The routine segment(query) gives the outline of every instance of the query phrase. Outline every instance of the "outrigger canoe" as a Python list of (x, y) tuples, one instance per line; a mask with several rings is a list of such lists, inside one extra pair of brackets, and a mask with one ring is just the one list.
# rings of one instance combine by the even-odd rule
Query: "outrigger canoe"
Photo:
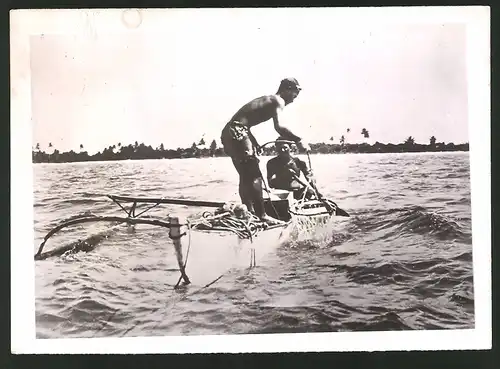
[[(79, 224), (97, 222), (112, 222), (116, 227), (122, 224), (135, 225), (147, 225), (168, 228), (168, 236), (173, 243), (180, 276), (175, 286), (191, 284), (206, 285), (216, 280), (231, 268), (254, 267), (262, 257), (273, 251), (289, 238), (294, 217), (322, 217), (349, 216), (331, 200), (321, 199), (308, 200), (304, 199), (295, 200), (292, 192), (280, 190), (264, 191), (266, 210), (268, 214), (283, 221), (283, 224), (269, 226), (249, 212), (239, 212), (237, 207), (232, 206), (228, 203), (181, 199), (124, 196), (118, 195), (105, 195), (123, 210), (127, 216), (100, 216), (89, 214), (73, 217), (52, 229), (43, 239), (35, 256), (35, 260), (41, 260), (71, 252), (92, 251), (98, 242), (94, 237), (44, 252), (45, 245), (49, 238), (61, 230)], [(184, 205), (215, 209), (182, 219), (178, 216), (169, 216), (164, 219), (144, 215), (161, 204)]]

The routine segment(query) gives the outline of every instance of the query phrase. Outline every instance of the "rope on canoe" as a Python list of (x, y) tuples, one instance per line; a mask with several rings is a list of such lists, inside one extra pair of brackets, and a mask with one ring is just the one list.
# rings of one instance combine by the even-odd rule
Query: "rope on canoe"
[(209, 212), (204, 212), (200, 218), (192, 220), (189, 229), (220, 231), (227, 231), (235, 234), (242, 239), (249, 239), (252, 243), (254, 237), (261, 231), (267, 228), (267, 225), (261, 221), (258, 217), (251, 213), (246, 211), (239, 211), (238, 208), (228, 209), (221, 208), (213, 213)]

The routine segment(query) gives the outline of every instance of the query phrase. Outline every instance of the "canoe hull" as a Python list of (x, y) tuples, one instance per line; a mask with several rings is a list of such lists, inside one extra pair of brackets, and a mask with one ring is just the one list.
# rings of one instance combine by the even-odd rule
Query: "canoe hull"
[(206, 285), (234, 269), (244, 269), (259, 265), (265, 257), (281, 246), (289, 238), (289, 226), (280, 226), (259, 232), (252, 240), (239, 238), (236, 234), (230, 232), (218, 231), (190, 230), (180, 241), (182, 249), (182, 257), (186, 265), (186, 273), (193, 285)]

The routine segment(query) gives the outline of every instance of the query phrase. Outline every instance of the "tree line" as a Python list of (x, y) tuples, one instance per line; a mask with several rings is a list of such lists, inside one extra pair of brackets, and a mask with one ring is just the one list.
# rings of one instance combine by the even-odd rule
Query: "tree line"
[[(222, 147), (218, 146), (216, 140), (212, 141), (208, 146), (203, 137), (198, 143), (194, 142), (187, 148), (166, 149), (162, 143), (157, 148), (137, 142), (133, 144), (124, 145), (120, 143), (112, 145), (90, 156), (81, 143), (79, 151), (60, 152), (50, 142), (48, 146), (54, 150), (50, 153), (41, 150), (39, 142), (32, 150), (32, 163), (54, 163), (100, 161), (131, 160), (156, 159), (171, 159), (217, 157), (227, 156)], [(359, 153), (387, 153), (420, 152), (465, 151), (469, 151), (469, 143), (459, 144), (438, 142), (435, 136), (430, 137), (428, 144), (418, 144), (411, 135), (404, 142), (397, 144), (376, 142), (370, 145), (366, 142), (360, 143), (348, 143), (344, 134), (336, 144), (332, 136), (328, 142), (314, 143), (310, 144), (311, 153), (326, 154)], [(270, 145), (263, 148), (263, 155), (276, 155), (275, 145)], [(365, 138), (369, 139), (369, 133), (364, 127), (360, 134)], [(350, 129), (345, 132), (349, 133)]]

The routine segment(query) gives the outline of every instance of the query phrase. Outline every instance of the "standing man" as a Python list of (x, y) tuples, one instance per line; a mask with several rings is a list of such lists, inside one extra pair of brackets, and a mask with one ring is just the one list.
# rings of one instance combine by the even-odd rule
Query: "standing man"
[(280, 221), (269, 216), (265, 213), (262, 191), (262, 174), (260, 170), (257, 155), (261, 153), (261, 149), (252, 133), (250, 128), (272, 119), (274, 127), (278, 134), (290, 141), (295, 141), (301, 150), (310, 151), (309, 145), (303, 142), (300, 137), (292, 132), (280, 122), (279, 115), (283, 108), (294, 101), (302, 89), (295, 78), (285, 78), (281, 82), (276, 94), (261, 96), (249, 102), (239, 109), (222, 130), (221, 139), (225, 153), (230, 156), (239, 176), (239, 192), (242, 203), (247, 206), (248, 210), (255, 214), (263, 221), (270, 225), (280, 224)]

